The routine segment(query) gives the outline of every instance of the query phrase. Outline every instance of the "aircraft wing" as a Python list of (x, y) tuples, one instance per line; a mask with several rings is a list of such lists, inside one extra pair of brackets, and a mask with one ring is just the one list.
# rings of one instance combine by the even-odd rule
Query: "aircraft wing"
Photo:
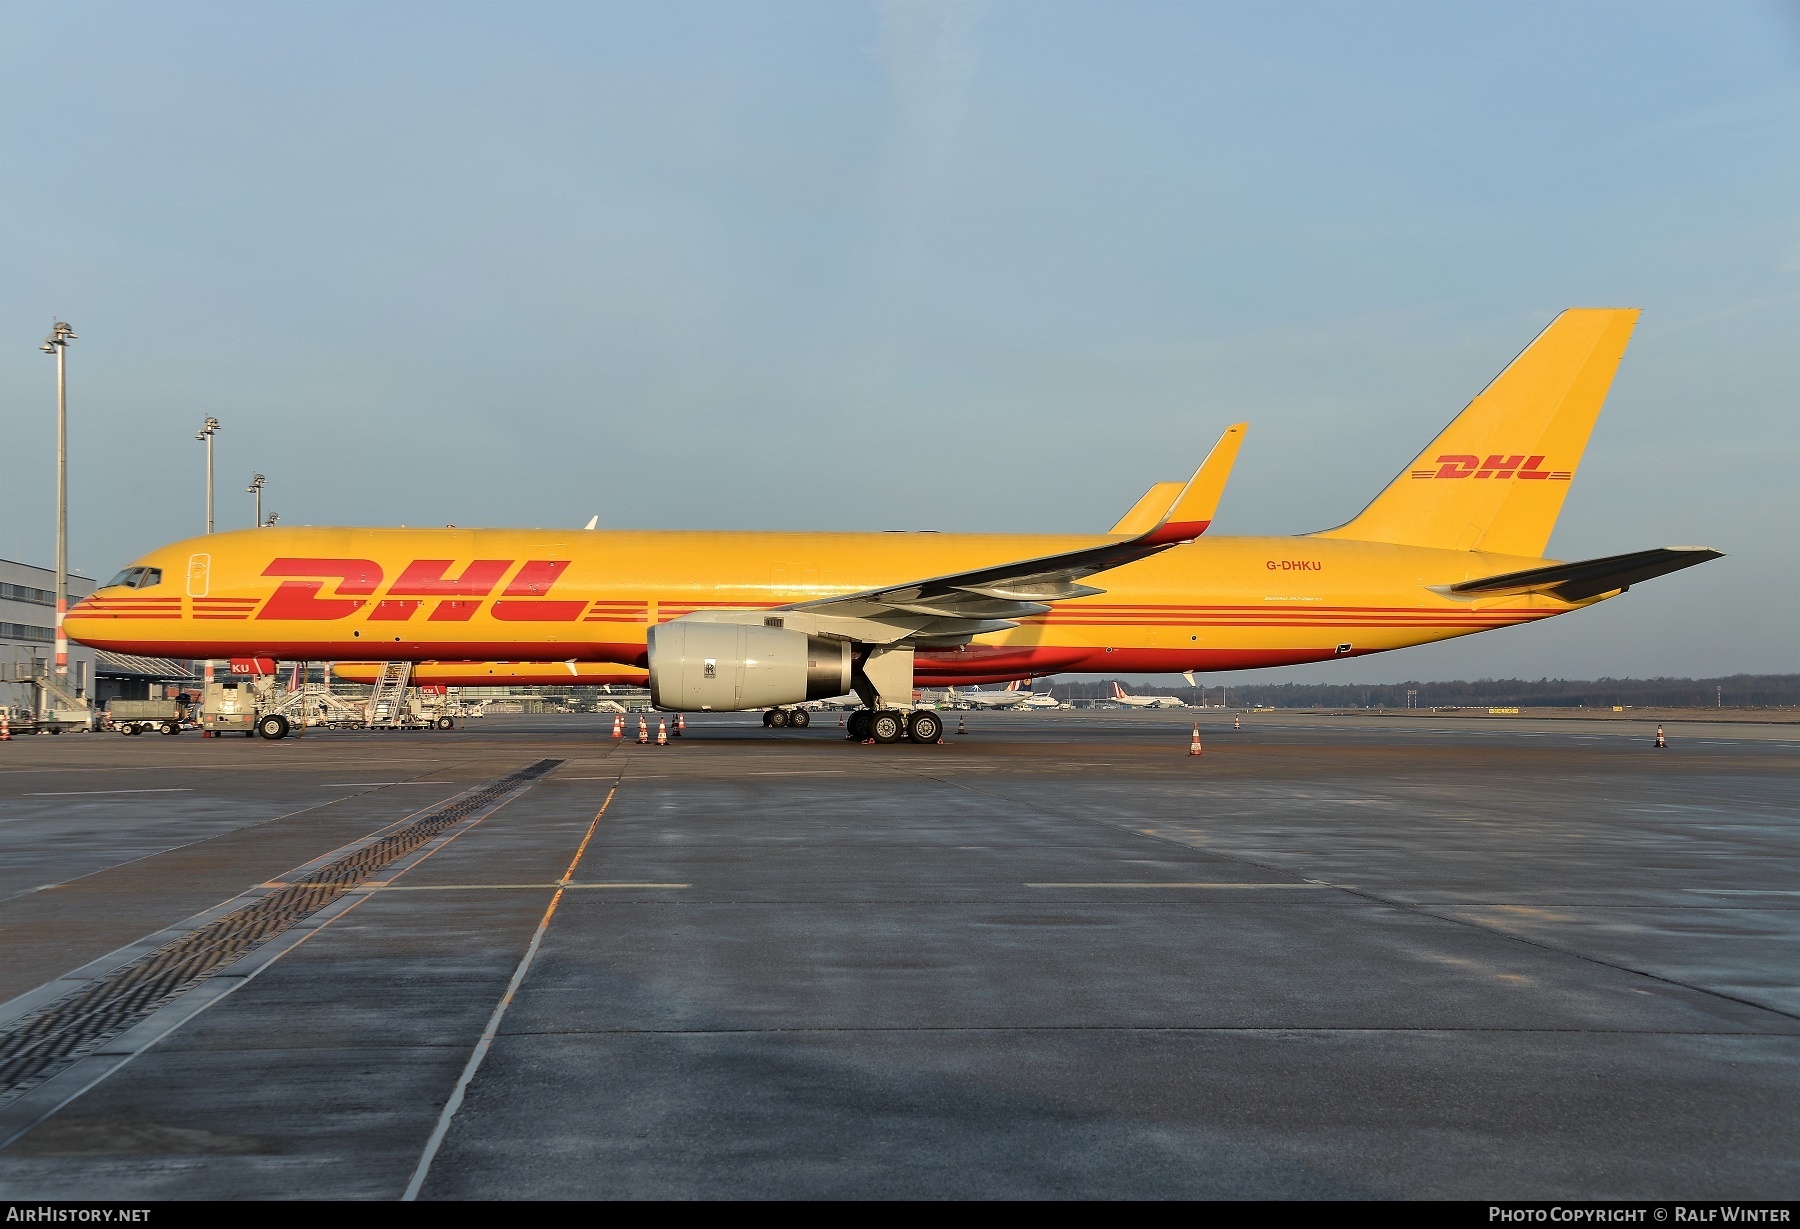
[(1681, 546), (1655, 549), (1531, 569), (1460, 582), (1439, 588), (1448, 596), (1471, 599), (1542, 591), (1568, 602), (1580, 601), (1722, 557), (1722, 553), (1707, 547)]
[(1046, 603), (1105, 592), (1078, 582), (1083, 579), (1148, 557), (1201, 536), (1210, 524), (1248, 424), (1230, 426), (1159, 520), (1141, 533), (1070, 551), (782, 607), (822, 615), (881, 621), (911, 618), (915, 640), (965, 640), (971, 636), (1016, 626), (1014, 620), (1050, 610)]

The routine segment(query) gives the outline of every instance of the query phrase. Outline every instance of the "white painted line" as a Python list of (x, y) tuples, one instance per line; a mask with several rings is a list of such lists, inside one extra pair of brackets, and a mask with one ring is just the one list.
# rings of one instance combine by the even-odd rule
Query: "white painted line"
[(1765, 896), (1800, 896), (1800, 891), (1790, 890), (1724, 889), (1687, 889), (1685, 890), (1697, 894)]
[(361, 782), (320, 783), (320, 788), (383, 787), (407, 785), (448, 785), (453, 783), (448, 782), (425, 780), (402, 780), (404, 781)]
[(469, 1086), (482, 1064), (497, 1035), (500, 1026), (535, 958), (561, 899), (591, 840), (617, 791), (616, 782), (598, 810), (546, 909), (506, 989), (490, 1017), (444, 1107), (401, 1198), (402, 1203), (415, 1201)]
[(21, 796), (29, 797), (82, 796), (120, 794), (138, 794), (172, 792), (193, 792), (193, 787), (162, 787), (154, 788), (72, 791), (42, 792), (27, 793)]
[[(282, 956), (370, 898), (369, 893), (354, 889), (297, 923), (135, 1024), (130, 1029), (0, 1108), (0, 1149), (3, 1149), (224, 996), (241, 987)], [(0, 1006), (0, 1020), (9, 1023), (41, 1007), (95, 976), (148, 952), (252, 901), (264, 893), (255, 888), (170, 928), (132, 944)], [(421, 863), (526, 792), (532, 783), (525, 783), (475, 818), (461, 820), (394, 864), (389, 874), (396, 876)], [(313, 860), (289, 875), (292, 879), (378, 840), (380, 836), (410, 822), (429, 808), (422, 808), (371, 835)]]
[[(267, 765), (234, 765), (210, 761), (195, 761), (182, 763), (162, 763), (111, 767), (91, 765), (83, 765), (79, 770), (85, 774), (191, 770), (211, 773), (240, 772), (268, 772)], [(427, 763), (444, 762), (439, 758), (432, 757), (408, 761), (399, 759), (334, 761), (334, 766), (346, 766), (370, 763), (388, 767)], [(0, 776), (61, 774), (68, 771), (66, 767), (0, 768)]]
[(1025, 886), (1040, 888), (1064, 888), (1077, 889), (1100, 888), (1149, 889), (1175, 888), (1192, 889), (1310, 889), (1323, 888), (1331, 885), (1309, 882), (1297, 883), (1168, 882), (1028, 882)]
[(565, 888), (569, 890), (590, 889), (676, 889), (692, 887), (687, 883), (611, 882), (571, 883), (547, 882), (543, 883), (460, 884), (448, 885), (410, 885), (366, 884), (366, 888), (389, 891), (423, 892), (428, 891), (503, 890), (549, 889)]

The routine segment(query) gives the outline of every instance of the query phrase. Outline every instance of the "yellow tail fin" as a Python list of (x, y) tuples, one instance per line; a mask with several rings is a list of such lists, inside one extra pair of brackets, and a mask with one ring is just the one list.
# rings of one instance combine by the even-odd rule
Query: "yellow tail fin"
[(1540, 557), (1544, 550), (1639, 313), (1637, 309), (1571, 309), (1563, 312), (1353, 521), (1317, 536)]

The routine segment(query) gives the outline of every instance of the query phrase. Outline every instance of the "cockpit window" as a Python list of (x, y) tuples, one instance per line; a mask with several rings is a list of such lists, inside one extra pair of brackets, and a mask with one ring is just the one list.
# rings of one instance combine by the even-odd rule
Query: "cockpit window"
[(162, 569), (145, 567), (132, 567), (122, 571), (103, 587), (124, 587), (137, 589), (151, 587), (160, 583), (162, 578)]

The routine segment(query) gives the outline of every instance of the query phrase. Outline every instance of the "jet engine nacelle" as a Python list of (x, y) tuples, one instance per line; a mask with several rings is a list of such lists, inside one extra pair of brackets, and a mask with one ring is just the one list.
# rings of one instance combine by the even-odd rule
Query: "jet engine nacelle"
[(844, 695), (851, 690), (851, 644), (780, 627), (677, 620), (648, 629), (649, 681), (652, 703), (660, 709), (694, 711), (726, 711), (755, 709)]

